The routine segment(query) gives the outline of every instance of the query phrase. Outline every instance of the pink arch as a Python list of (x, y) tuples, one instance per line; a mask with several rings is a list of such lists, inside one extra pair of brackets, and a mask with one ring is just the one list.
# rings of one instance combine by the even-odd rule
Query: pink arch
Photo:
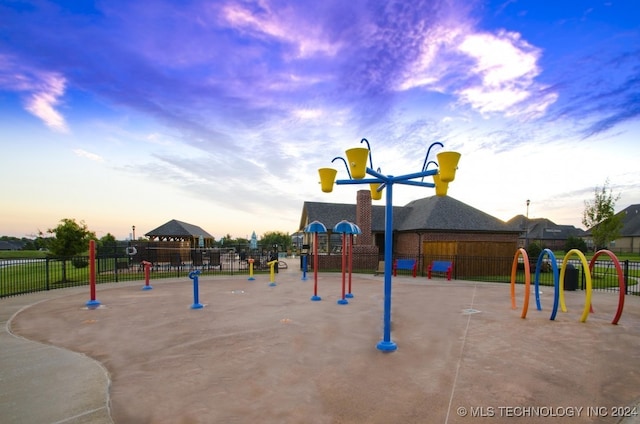
[(624, 305), (625, 293), (625, 285), (623, 272), (619, 261), (615, 254), (608, 250), (604, 249), (596, 252), (592, 258), (589, 264), (589, 271), (593, 276), (593, 269), (596, 260), (601, 254), (605, 254), (609, 256), (613, 262), (616, 268), (618, 274), (619, 286), (619, 301), (617, 311), (615, 316), (612, 322), (615, 326), (618, 322), (622, 313)]

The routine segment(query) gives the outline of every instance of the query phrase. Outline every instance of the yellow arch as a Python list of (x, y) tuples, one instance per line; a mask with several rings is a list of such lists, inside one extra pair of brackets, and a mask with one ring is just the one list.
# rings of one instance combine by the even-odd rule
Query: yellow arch
[(512, 309), (516, 309), (515, 286), (517, 271), (518, 258), (521, 254), (524, 262), (525, 278), (525, 294), (523, 307), (521, 315), (521, 318), (525, 319), (528, 309), (530, 294), (530, 278), (531, 276), (529, 259), (527, 253), (524, 248), (519, 248), (516, 252), (513, 260), (511, 274), (511, 299)]
[(566, 267), (569, 257), (575, 254), (579, 257), (582, 263), (586, 281), (586, 293), (585, 304), (580, 321), (582, 322), (586, 322), (591, 307), (592, 285), (592, 281), (588, 263), (583, 253), (577, 249), (571, 249), (564, 257), (561, 269), (560, 276), (559, 292), (561, 309), (563, 312), (567, 312), (564, 296), (564, 280)]

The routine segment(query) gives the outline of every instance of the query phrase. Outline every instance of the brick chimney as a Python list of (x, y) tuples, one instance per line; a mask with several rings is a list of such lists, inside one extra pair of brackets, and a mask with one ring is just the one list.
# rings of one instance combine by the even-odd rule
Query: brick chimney
[(357, 238), (357, 245), (373, 245), (372, 236), (372, 202), (370, 190), (359, 190), (357, 193), (356, 216), (356, 223), (360, 228), (362, 232)]

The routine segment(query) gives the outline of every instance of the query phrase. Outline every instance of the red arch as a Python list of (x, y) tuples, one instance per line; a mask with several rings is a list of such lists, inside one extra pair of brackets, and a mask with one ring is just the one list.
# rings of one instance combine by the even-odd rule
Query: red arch
[(608, 250), (604, 249), (596, 252), (592, 258), (589, 264), (589, 271), (593, 276), (593, 269), (596, 260), (601, 254), (605, 254), (609, 256), (613, 262), (616, 268), (618, 274), (619, 286), (619, 301), (617, 311), (615, 316), (612, 322), (612, 324), (616, 325), (622, 313), (624, 305), (625, 293), (625, 284), (623, 272), (619, 261), (615, 254)]

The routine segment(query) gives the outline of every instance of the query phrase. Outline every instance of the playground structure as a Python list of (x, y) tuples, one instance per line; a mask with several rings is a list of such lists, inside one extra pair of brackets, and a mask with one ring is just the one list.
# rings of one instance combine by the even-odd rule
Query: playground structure
[(318, 294), (318, 262), (317, 258), (318, 252), (318, 234), (327, 232), (325, 225), (317, 221), (312, 221), (304, 230), (305, 232), (314, 234), (314, 240), (313, 244), (314, 254), (314, 292), (311, 298), (312, 301), (319, 301), (322, 299)]
[[(342, 220), (333, 227), (333, 232), (342, 234), (342, 247), (341, 251), (342, 255), (342, 265), (341, 269), (342, 283), (342, 297), (336, 302), (339, 304), (348, 304), (347, 298), (353, 298), (353, 294), (351, 293), (352, 279), (352, 256), (353, 236), (362, 232), (357, 225), (345, 220)], [(347, 267), (349, 276), (348, 293), (346, 289), (346, 279)], [(349, 261), (348, 266), (347, 266), (347, 257)]]
[[(454, 152), (441, 152), (437, 154), (438, 162), (428, 161), (431, 148), (437, 145), (444, 148), (443, 143), (435, 142), (429, 146), (421, 171), (400, 176), (386, 175), (382, 174), (380, 170), (374, 171), (370, 146), (368, 140), (363, 138), (360, 143), (366, 143), (367, 148), (358, 147), (349, 149), (345, 151), (347, 158), (335, 157), (332, 162), (340, 158), (345, 164), (349, 179), (343, 180), (336, 180), (337, 170), (330, 168), (320, 168), (318, 172), (320, 178), (321, 190), (326, 193), (330, 193), (335, 185), (369, 184), (372, 199), (381, 199), (382, 191), (386, 188), (385, 225), (385, 250), (384, 259), (385, 263), (384, 282), (383, 338), (377, 345), (378, 349), (384, 352), (391, 352), (397, 349), (396, 343), (391, 340), (391, 303), (392, 281), (393, 225), (393, 184), (399, 184), (435, 188), (437, 196), (447, 196), (448, 184), (454, 180), (460, 153)], [(434, 183), (424, 182), (425, 176), (433, 176)], [(435, 169), (427, 170), (431, 163), (436, 165)], [(370, 167), (366, 167), (368, 158)], [(367, 174), (372, 178), (364, 178)], [(415, 180), (421, 177), (421, 181)]]
[[(617, 272), (619, 287), (619, 297), (617, 310), (611, 324), (616, 325), (621, 317), (624, 306), (625, 292), (625, 281), (621, 265), (615, 254), (608, 250), (603, 249), (596, 252), (589, 262), (580, 250), (572, 249), (563, 258), (561, 267), (558, 269), (558, 262), (552, 251), (548, 249), (544, 249), (537, 258), (534, 282), (534, 288), (537, 310), (542, 311), (540, 296), (540, 275), (544, 258), (548, 256), (554, 283), (554, 300), (550, 320), (555, 320), (559, 306), (562, 312), (567, 312), (564, 294), (564, 283), (570, 257), (576, 255), (582, 264), (585, 277), (585, 302), (580, 321), (584, 323), (588, 317), (589, 313), (593, 313), (592, 300), (592, 278), (596, 262), (599, 256), (604, 255), (609, 256)], [(525, 290), (521, 318), (525, 319), (527, 315), (531, 289), (531, 274), (529, 256), (523, 248), (519, 248), (514, 255), (511, 274), (510, 288), (512, 309), (516, 309), (515, 287), (517, 274), (518, 258), (522, 257), (524, 268), (524, 280)]]

